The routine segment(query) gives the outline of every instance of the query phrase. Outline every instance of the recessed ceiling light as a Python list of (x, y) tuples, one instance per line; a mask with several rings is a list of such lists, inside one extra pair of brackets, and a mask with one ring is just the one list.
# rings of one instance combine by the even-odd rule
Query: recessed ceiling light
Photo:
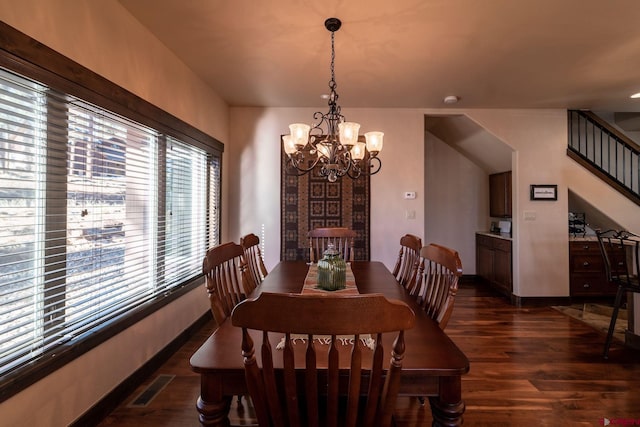
[(454, 95), (449, 95), (451, 96), (446, 96), (443, 100), (444, 103), (449, 104), (454, 104), (458, 102), (459, 99), (460, 98)]
[(640, 98), (640, 92), (638, 93), (633, 94), (629, 97), (635, 99)]

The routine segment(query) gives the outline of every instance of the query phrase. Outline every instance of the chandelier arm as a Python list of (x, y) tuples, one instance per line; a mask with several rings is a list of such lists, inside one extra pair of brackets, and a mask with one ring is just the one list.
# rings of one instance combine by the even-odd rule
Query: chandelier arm
[(310, 172), (308, 171), (302, 171), (299, 169), (293, 166), (289, 163), (285, 168), (285, 174), (289, 176), (295, 176), (297, 177), (302, 176)]
[(298, 176), (304, 175), (314, 169), (318, 163), (320, 159), (319, 157), (316, 157), (309, 167), (303, 167), (302, 162), (305, 156), (300, 153), (300, 159), (294, 159), (295, 154), (288, 158), (286, 164), (287, 170), (292, 168), (301, 173), (294, 173)]
[(368, 161), (367, 160), (368, 171), (364, 172), (365, 174), (369, 175), (373, 175), (377, 173), (381, 170), (381, 160), (377, 157), (370, 157)]
[(358, 179), (362, 174), (362, 173), (361, 169), (357, 163), (353, 163), (347, 172), (347, 175), (352, 179)]
[(341, 176), (348, 172), (354, 163), (350, 153), (348, 150), (344, 150), (337, 156), (339, 157), (337, 161), (341, 164), (342, 164), (344, 172), (341, 175)]
[(301, 169), (294, 166), (289, 162), (288, 162), (285, 168), (285, 171), (286, 175), (295, 176), (302, 176), (307, 174), (313, 170), (313, 168), (309, 169)]
[(360, 161), (354, 161), (348, 175), (350, 178), (355, 179), (359, 178), (362, 175), (366, 175), (370, 176), (378, 173), (381, 169), (381, 160), (377, 157), (371, 157), (365, 162), (364, 166), (360, 164)]
[(324, 131), (322, 129), (322, 124), (328, 121), (327, 115), (320, 112), (316, 112), (313, 114), (313, 118), (315, 122), (311, 127), (310, 134), (311, 135), (313, 135), (317, 137), (324, 135)]

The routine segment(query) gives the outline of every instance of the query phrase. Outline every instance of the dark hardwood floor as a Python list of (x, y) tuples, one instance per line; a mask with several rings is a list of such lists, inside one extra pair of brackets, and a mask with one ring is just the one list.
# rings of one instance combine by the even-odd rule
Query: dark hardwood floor
[[(607, 361), (601, 355), (605, 337), (603, 333), (549, 307), (516, 308), (480, 285), (466, 284), (461, 287), (447, 331), (452, 340), (466, 353), (470, 361), (471, 370), (463, 379), (463, 397), (466, 403), (465, 426), (526, 426), (604, 426), (604, 418), (610, 419), (612, 425), (623, 422), (640, 424), (640, 352), (625, 348), (620, 341), (614, 341)], [(199, 376), (190, 370), (188, 361), (191, 355), (212, 331), (214, 325), (209, 323), (98, 426), (144, 427), (149, 426), (194, 427), (199, 425), (195, 405), (199, 392)], [(397, 427), (424, 426), (432, 425), (428, 404), (422, 408), (416, 398), (400, 398), (396, 415)], [(130, 407), (130, 403), (160, 375), (175, 375), (147, 406)], [(250, 408), (237, 407), (235, 403), (232, 409), (232, 424), (247, 425), (252, 421)]]

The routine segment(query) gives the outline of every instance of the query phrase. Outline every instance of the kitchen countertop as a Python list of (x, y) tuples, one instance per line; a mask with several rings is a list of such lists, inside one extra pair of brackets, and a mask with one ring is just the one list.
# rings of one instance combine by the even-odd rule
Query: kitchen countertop
[(511, 235), (508, 233), (501, 233), (486, 231), (477, 231), (476, 234), (489, 236), (492, 237), (498, 238), (511, 241), (512, 239)]
[[(486, 231), (476, 231), (476, 234), (489, 236), (492, 237), (499, 238), (507, 240), (513, 240), (509, 233), (501, 233)], [(591, 241), (597, 241), (597, 236), (593, 235), (584, 235), (586, 236), (579, 235), (575, 236), (570, 233), (568, 237), (570, 242)]]
[(596, 241), (597, 243), (597, 236), (593, 235), (588, 235), (584, 236), (580, 235), (575, 236), (571, 234), (569, 236), (569, 241), (572, 242), (591, 241)]

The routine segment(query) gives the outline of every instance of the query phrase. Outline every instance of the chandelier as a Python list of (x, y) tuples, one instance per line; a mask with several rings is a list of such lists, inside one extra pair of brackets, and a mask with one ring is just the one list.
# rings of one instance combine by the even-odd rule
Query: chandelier
[(329, 111), (325, 114), (318, 112), (312, 114), (315, 122), (312, 126), (301, 123), (289, 124), (290, 134), (283, 137), (283, 148), (287, 155), (286, 172), (298, 176), (308, 173), (318, 166), (320, 175), (327, 178), (329, 182), (334, 182), (340, 177), (346, 175), (355, 180), (362, 175), (373, 175), (381, 169), (381, 162), (377, 155), (382, 150), (384, 133), (375, 131), (364, 133), (364, 143), (359, 136), (360, 124), (346, 121), (337, 102), (338, 98), (334, 69), (335, 54), (334, 45), (334, 33), (341, 28), (341, 21), (336, 18), (328, 18), (325, 22), (325, 26), (331, 33), (331, 79), (329, 83), (330, 92), (328, 98)]

